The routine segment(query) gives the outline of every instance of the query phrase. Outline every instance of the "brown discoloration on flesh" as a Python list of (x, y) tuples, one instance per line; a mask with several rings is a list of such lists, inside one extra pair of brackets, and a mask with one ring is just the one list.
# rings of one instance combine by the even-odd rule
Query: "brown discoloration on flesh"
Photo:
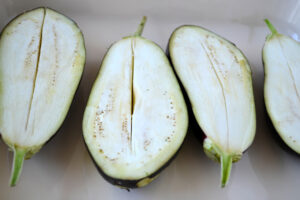
[[(32, 70), (35, 70), (36, 64), (31, 61), (38, 55), (37, 55), (39, 51), (38, 46), (37, 49), (36, 49), (32, 51), (28, 51), (25, 58), (23, 69), (22, 78), (25, 78), (25, 80), (30, 80), (32, 77)], [(31, 49), (36, 39), (34, 36), (33, 36), (29, 44), (28, 45), (27, 49)]]
[(221, 88), (224, 102), (225, 109), (226, 115), (226, 133), (227, 137), (226, 146), (227, 150), (229, 147), (229, 131), (228, 114), (227, 101), (226, 103), (225, 89), (216, 69), (212, 60), (210, 56), (211, 55), (214, 60), (216, 59), (213, 54), (209, 54), (206, 49), (204, 44), (202, 42), (201, 45), (210, 63), (214, 73), (215, 74)]
[(148, 151), (148, 147), (151, 143), (151, 141), (147, 139), (144, 141), (144, 145), (142, 146), (144, 146), (144, 150), (147, 151)]
[[(35, 72), (33, 80), (33, 84), (32, 91), (30, 99), (29, 107), (28, 108), (26, 120), (25, 127), (25, 131), (27, 130), (30, 117), (31, 109), (33, 101), (34, 93), (35, 91), (36, 81), (38, 74), (38, 70), (40, 57), (42, 44), (43, 28), (45, 20), (45, 8), (44, 10), (43, 16), (39, 37), (40, 35), (39, 41), (37, 57), (37, 62), (35, 68)], [(33, 135), (33, 130), (31, 134)]]
[(51, 84), (54, 88), (56, 81), (56, 73), (59, 67), (58, 63), (59, 57), (58, 44), (57, 39), (58, 35), (57, 37), (57, 32), (55, 27), (53, 24), (52, 29), (52, 30), (54, 37), (54, 41), (55, 57), (54, 55), (55, 62), (55, 66), (53, 72), (52, 80)]
[[(87, 147), (89, 154), (92, 159), (94, 164), (99, 172), (105, 180), (116, 186), (120, 187), (124, 189), (134, 188), (138, 188), (139, 187), (138, 182), (146, 178), (152, 178), (152, 182), (154, 177), (155, 179), (160, 173), (162, 171), (175, 159), (177, 155), (181, 148), (181, 146), (174, 155), (162, 166), (155, 172), (140, 179), (128, 180), (115, 178), (110, 176), (106, 175), (100, 167), (98, 166), (90, 152), (88, 147), (86, 146)], [(128, 165), (130, 164), (128, 163), (127, 163)], [(148, 184), (150, 183), (149, 181)], [(86, 145), (86, 143), (84, 144)], [(143, 186), (145, 186), (144, 184)]]

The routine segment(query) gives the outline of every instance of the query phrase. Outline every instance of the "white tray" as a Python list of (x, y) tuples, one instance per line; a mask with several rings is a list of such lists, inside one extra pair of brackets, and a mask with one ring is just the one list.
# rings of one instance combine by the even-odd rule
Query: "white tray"
[[(300, 1), (292, 0), (250, 0), (246, 1), (238, 0), (192, 0), (188, 1), (174, 0), (147, 1), (143, 0), (5, 0), (0, 0), (0, 28), (19, 13), (40, 6), (48, 6), (68, 16), (77, 22), (84, 34), (87, 52), (87, 60), (82, 80), (68, 115), (57, 135), (37, 154), (25, 162), (18, 186), (12, 188), (8, 187), (12, 158), (5, 145), (1, 140), (0, 145), (0, 200), (54, 200), (58, 199), (65, 200), (69, 199), (73, 200), (116, 199), (128, 200), (153, 199), (157, 200), (164, 199), (215, 199), (244, 199), (255, 200), (266, 199), (300, 199), (300, 157), (295, 156), (282, 149), (271, 135), (277, 134), (267, 123), (267, 117), (264, 110), (263, 91), (263, 70), (261, 54), (265, 38), (269, 32), (263, 21), (264, 18), (269, 18), (280, 32), (287, 34), (296, 39), (300, 39), (300, 8)], [(203, 26), (221, 35), (235, 43), (244, 53), (249, 60), (253, 74), (257, 115), (257, 127), (256, 136), (253, 144), (238, 163), (234, 164), (229, 184), (225, 189), (220, 189), (220, 166), (206, 157), (203, 152), (202, 144), (195, 138), (194, 134), (190, 132), (177, 158), (161, 174), (159, 178), (146, 187), (128, 192), (111, 185), (99, 175), (84, 145), (82, 136), (81, 123), (84, 110), (92, 84), (95, 79), (103, 56), (109, 46), (115, 41), (134, 32), (143, 15), (148, 16), (148, 21), (144, 30), (143, 36), (155, 42), (165, 49), (171, 33), (177, 26), (185, 24), (193, 24)]]

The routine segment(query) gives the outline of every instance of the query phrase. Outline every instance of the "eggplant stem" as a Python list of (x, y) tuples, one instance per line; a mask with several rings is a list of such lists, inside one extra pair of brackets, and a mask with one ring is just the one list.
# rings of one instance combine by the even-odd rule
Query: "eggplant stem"
[(278, 33), (276, 29), (271, 23), (268, 19), (264, 19), (264, 20), (272, 34), (273, 35), (277, 34)]
[(232, 165), (232, 155), (228, 155), (224, 154), (222, 155), (221, 156), (221, 186), (223, 189), (226, 185), (229, 179)]
[(146, 22), (147, 21), (147, 17), (145, 16), (144, 15), (139, 25), (137, 30), (134, 34), (134, 36), (141, 36), (142, 33)]
[(23, 149), (19, 149), (21, 148), (14, 147), (14, 157), (12, 173), (11, 172), (10, 186), (15, 186), (18, 181), (19, 177), (21, 173), (23, 164), (24, 158), (26, 154), (26, 151)]

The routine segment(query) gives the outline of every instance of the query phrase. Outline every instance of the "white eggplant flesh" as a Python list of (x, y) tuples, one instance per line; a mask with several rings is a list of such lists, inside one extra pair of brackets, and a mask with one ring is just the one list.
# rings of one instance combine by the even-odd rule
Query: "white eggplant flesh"
[(181, 26), (174, 31), (169, 42), (169, 51), (172, 62), (176, 72), (186, 91), (192, 106), (193, 112), (198, 123), (206, 136), (204, 143), (204, 149), (207, 155), (213, 159), (221, 162), (221, 186), (225, 186), (229, 178), (232, 162), (239, 160), (242, 154), (250, 145), (254, 139), (256, 123), (254, 99), (252, 85), (251, 70), (246, 58), (236, 46), (219, 36), (203, 28), (196, 26)]
[(300, 94), (300, 43), (289, 37), (278, 33), (271, 23), (267, 19), (266, 21), (272, 33), (268, 35), (263, 49), (263, 58), (265, 74), (264, 95), (266, 108), (271, 121), (282, 140), (294, 151), (299, 154), (300, 154)]
[(21, 171), (24, 158), (29, 158), (41, 148), (56, 132), (61, 125), (66, 116), (72, 101), (83, 71), (85, 60), (85, 50), (83, 37), (81, 32), (77, 25), (71, 20), (53, 10), (46, 8), (39, 8), (23, 13), (14, 19), (3, 29), (0, 41), (0, 83), (1, 87), (0, 98), (0, 128), (2, 137), (4, 141), (14, 152), (14, 164), (11, 179), (11, 186), (15, 185), (17, 181)]
[[(104, 58), (97, 78), (92, 89), (84, 115), (83, 126), (84, 139), (88, 149), (99, 170), (104, 177), (113, 184), (127, 188), (141, 187), (146, 185), (154, 179), (159, 171), (171, 160), (179, 149), (185, 137), (188, 124), (187, 112), (185, 102), (175, 75), (165, 54), (156, 44), (140, 36), (141, 31), (138, 35), (130, 36), (122, 39), (111, 46)], [(146, 22), (142, 21), (142, 26)]]

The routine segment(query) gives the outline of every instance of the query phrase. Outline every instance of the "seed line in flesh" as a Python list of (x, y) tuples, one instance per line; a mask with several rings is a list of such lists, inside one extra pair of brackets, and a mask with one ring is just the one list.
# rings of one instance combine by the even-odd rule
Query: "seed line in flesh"
[(36, 65), (35, 72), (33, 80), (33, 84), (32, 91), (29, 104), (27, 115), (25, 127), (25, 132), (27, 129), (30, 117), (31, 110), (33, 98), (36, 84), (36, 82), (38, 71), (39, 64), (41, 51), (42, 43), (43, 28), (45, 19), (46, 11), (45, 7), (44, 9), (43, 7), (44, 12), (43, 13), (43, 17), (41, 26), (39, 42), (37, 57), (37, 61)]
[(296, 85), (294, 76), (288, 60), (284, 52), (282, 44), (279, 38), (278, 41), (281, 48), (282, 55), (284, 56), (285, 61), (286, 61), (289, 72), (292, 79), (293, 85), (294, 88), (299, 102), (300, 102), (300, 96), (297, 89), (297, 85)]
[(205, 47), (206, 45), (205, 46), (202, 42), (200, 43), (209, 61), (214, 72), (216, 76), (220, 86), (222, 90), (222, 94), (223, 96), (225, 109), (226, 115), (226, 127), (227, 125), (226, 129), (227, 133), (226, 132), (227, 138), (226, 146), (228, 151), (229, 147), (229, 134), (228, 119), (228, 115), (226, 99), (223, 85), (220, 79), (220, 77), (219, 77), (212, 60), (210, 56)]
[(134, 60), (135, 58), (134, 53), (135, 41), (133, 38), (131, 41), (131, 75), (130, 79), (131, 91), (131, 112), (130, 129), (130, 148), (131, 152), (134, 152), (133, 143), (133, 132), (132, 128), (133, 126), (133, 122), (134, 104), (135, 103), (134, 96), (134, 85), (133, 87), (134, 79), (134, 64), (135, 66)]

